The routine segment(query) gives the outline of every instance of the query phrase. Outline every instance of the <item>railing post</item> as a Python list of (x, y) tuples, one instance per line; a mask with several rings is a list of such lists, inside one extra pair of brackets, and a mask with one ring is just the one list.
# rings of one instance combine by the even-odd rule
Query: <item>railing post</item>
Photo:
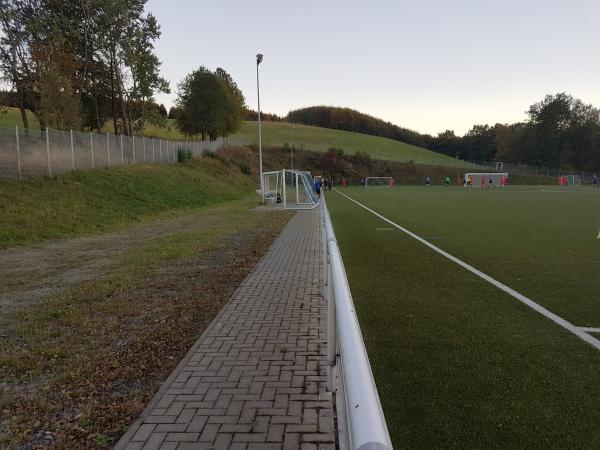
[(145, 138), (143, 135), (142, 139), (143, 153), (143, 160), (145, 163), (146, 159), (146, 149), (145, 142)]
[(135, 136), (132, 136), (132, 143), (133, 159), (134, 164), (136, 160), (135, 145)]
[(19, 129), (17, 124), (16, 129), (16, 145), (17, 161), (17, 165), (19, 177), (20, 181), (22, 179), (22, 175), (21, 156), (20, 146), (19, 135)]
[(70, 133), (71, 152), (72, 160), (72, 169), (74, 172), (75, 168), (74, 151), (73, 135), (73, 131), (71, 128)]
[(95, 165), (94, 158), (93, 138), (93, 132), (90, 132), (90, 136), (91, 154), (91, 161), (92, 169), (93, 169)]
[(110, 155), (109, 138), (109, 133), (107, 133), (107, 165), (110, 169)]
[(159, 160), (162, 164), (163, 161), (162, 160), (162, 141), (163, 140), (159, 139)]
[(123, 141), (123, 136), (121, 133), (120, 138), (121, 156), (122, 165), (124, 165), (124, 158)]
[(47, 126), (46, 129), (46, 144), (47, 156), (48, 172), (48, 176), (52, 177), (51, 162), (50, 152), (49, 137), (49, 130)]

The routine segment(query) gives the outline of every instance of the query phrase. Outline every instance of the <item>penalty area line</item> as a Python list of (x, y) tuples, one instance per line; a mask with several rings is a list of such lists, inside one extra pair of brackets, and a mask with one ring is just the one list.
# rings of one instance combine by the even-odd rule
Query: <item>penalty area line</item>
[(555, 323), (564, 329), (570, 332), (595, 348), (600, 351), (600, 341), (589, 334), (585, 328), (578, 327), (539, 304), (513, 289), (447, 252), (429, 242), (407, 229), (399, 225), (368, 207), (336, 189), (333, 189), (338, 193), (392, 226), (403, 232), (431, 249), (441, 255), (452, 261), (475, 275), (491, 284)]

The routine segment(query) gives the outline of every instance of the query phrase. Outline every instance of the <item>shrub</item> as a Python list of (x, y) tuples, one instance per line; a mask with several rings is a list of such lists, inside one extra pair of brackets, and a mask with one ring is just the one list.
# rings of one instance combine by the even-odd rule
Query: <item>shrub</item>
[(191, 160), (193, 154), (191, 150), (189, 149), (183, 148), (179, 148), (178, 151), (178, 162), (182, 163), (188, 160)]
[(252, 171), (249, 165), (245, 163), (240, 163), (239, 166), (240, 169), (243, 174), (247, 175), (251, 175), (252, 173)]

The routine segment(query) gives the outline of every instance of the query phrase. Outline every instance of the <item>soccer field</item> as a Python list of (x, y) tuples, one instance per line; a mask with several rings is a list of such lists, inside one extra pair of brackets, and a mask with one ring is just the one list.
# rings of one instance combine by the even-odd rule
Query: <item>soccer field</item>
[[(390, 433), (397, 448), (600, 448), (600, 349), (594, 347), (600, 338), (600, 192), (585, 187), (573, 188), (511, 186), (507, 189), (490, 190), (434, 187), (427, 191), (422, 187), (346, 189), (329, 193), (327, 199)], [(420, 237), (456, 259), (450, 259), (356, 203), (352, 199)], [(464, 264), (485, 274), (477, 274), (464, 268)], [(518, 300), (521, 293), (531, 305)], [(509, 290), (504, 292), (495, 283)]]

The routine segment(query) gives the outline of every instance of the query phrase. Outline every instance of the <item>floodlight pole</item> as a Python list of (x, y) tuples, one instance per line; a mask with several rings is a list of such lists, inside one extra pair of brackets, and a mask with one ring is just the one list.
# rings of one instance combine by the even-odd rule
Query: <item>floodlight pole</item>
[(293, 132), (294, 126), (292, 125), (291, 124), (290, 133), (291, 147), (290, 152), (291, 150), (290, 157), (291, 164), (290, 169), (294, 170), (293, 169)]
[(259, 165), (260, 185), (261, 195), (264, 195), (263, 176), (262, 149), (262, 134), (261, 121), (260, 98), (259, 75), (259, 66), (263, 59), (263, 54), (257, 54), (256, 57), (257, 84), (258, 113), (258, 121), (259, 143)]

